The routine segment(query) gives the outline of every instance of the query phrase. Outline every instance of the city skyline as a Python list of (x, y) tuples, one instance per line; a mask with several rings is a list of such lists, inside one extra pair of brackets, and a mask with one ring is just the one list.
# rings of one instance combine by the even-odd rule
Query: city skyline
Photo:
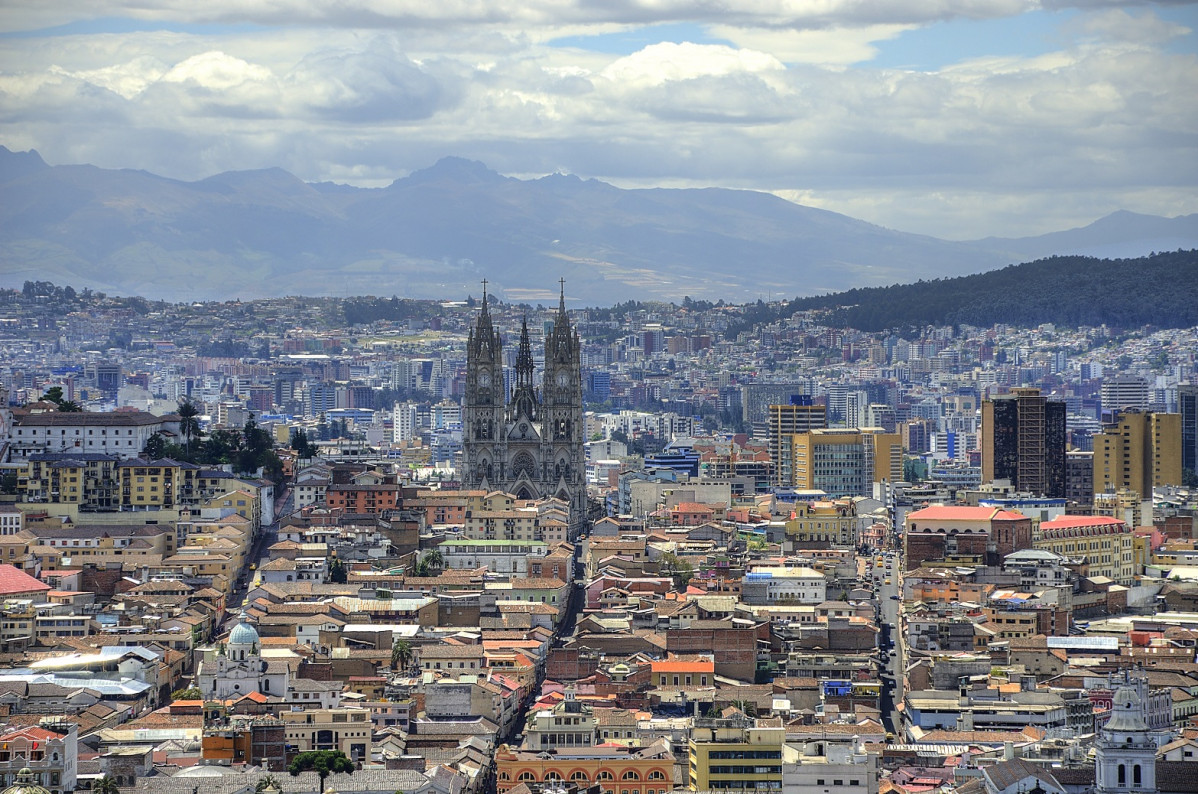
[(527, 178), (560, 171), (631, 187), (715, 186), (756, 189), (900, 230), (954, 239), (1029, 235), (1083, 225), (1118, 209), (1170, 216), (1198, 211), (1192, 131), (1198, 78), (1194, 5), (995, 2), (946, 6), (779, 3), (766, 9), (690, 8), (681, 4), (425, 6), (405, 3), (321, 5), (121, 3), (10, 5), (0, 12), (0, 85), (8, 111), (0, 143), (14, 150), (37, 149), (51, 164), (90, 163), (107, 168), (136, 168), (187, 181), (230, 170), (282, 167), (307, 180), (381, 186), (450, 154), (480, 160), (500, 173)]

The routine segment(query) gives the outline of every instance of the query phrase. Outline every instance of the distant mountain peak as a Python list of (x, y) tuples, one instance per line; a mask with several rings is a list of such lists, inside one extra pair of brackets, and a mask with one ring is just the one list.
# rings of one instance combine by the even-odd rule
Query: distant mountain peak
[(482, 162), (454, 156), (440, 158), (433, 166), (415, 171), (404, 180), (397, 180), (397, 182), (422, 183), (441, 181), (450, 181), (464, 183), (499, 183), (509, 179), (490, 169)]
[(0, 182), (6, 182), (34, 172), (49, 168), (38, 152), (32, 149), (26, 152), (16, 152), (0, 145)]

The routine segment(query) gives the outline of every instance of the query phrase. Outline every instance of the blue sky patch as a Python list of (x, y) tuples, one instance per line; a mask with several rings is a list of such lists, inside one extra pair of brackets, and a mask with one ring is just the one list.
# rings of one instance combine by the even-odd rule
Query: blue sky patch
[(720, 44), (732, 46), (729, 41), (710, 36), (702, 25), (690, 23), (679, 23), (647, 26), (619, 32), (590, 35), (562, 37), (548, 42), (552, 46), (578, 48), (590, 51), (618, 55), (629, 55), (639, 51), (650, 45), (664, 42), (681, 43), (686, 42), (698, 44)]

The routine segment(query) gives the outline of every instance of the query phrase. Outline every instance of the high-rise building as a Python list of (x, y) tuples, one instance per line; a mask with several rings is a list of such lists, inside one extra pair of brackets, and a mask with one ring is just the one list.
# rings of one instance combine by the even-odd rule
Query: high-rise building
[(1178, 387), (1178, 404), (1181, 421), (1181, 464), (1183, 469), (1198, 473), (1198, 384), (1183, 384)]
[(1008, 479), (1017, 490), (1044, 496), (1064, 497), (1066, 488), (1065, 463), (1065, 406), (1064, 402), (1050, 401), (1035, 388), (1021, 388), (982, 402), (982, 480)]
[(1132, 376), (1119, 376), (1121, 377), (1104, 378), (1100, 387), (1100, 394), (1103, 412), (1113, 414), (1126, 408), (1147, 410), (1149, 401), (1149, 392), (1148, 383), (1140, 378)]
[(742, 420), (755, 427), (767, 423), (770, 405), (786, 404), (796, 395), (811, 395), (810, 383), (754, 383), (741, 386), (741, 398)]
[(768, 406), (768, 445), (773, 468), (773, 485), (792, 485), (793, 475), (789, 453), (789, 436), (827, 427), (827, 412), (825, 406), (812, 404), (811, 397), (804, 395), (792, 395), (788, 404), (773, 404)]
[(860, 428), (865, 454), (865, 469), (869, 476), (869, 481), (875, 483), (885, 481), (893, 483), (903, 481), (903, 447), (900, 434), (896, 432), (887, 432), (881, 427)]
[(1096, 493), (1114, 492), (1120, 489), (1132, 490), (1150, 499), (1154, 487), (1165, 485), (1180, 485), (1182, 480), (1182, 415), (1129, 410), (1117, 413), (1114, 423), (1104, 426), (1104, 432), (1094, 437), (1093, 486)]
[(515, 364), (510, 399), (505, 401), (502, 340), (491, 321), (485, 291), (479, 318), (467, 342), (467, 376), (461, 413), (463, 444), (463, 484), (467, 489), (502, 490), (524, 500), (555, 496), (570, 505), (570, 539), (580, 534), (587, 515), (582, 399), (581, 340), (571, 326), (565, 306), (563, 281), (561, 299), (551, 332), (546, 336), (543, 381), (539, 394), (534, 382), (535, 366), (526, 320), (523, 324)]
[(805, 490), (821, 490), (834, 497), (867, 495), (872, 491), (873, 471), (872, 460), (867, 460), (866, 447), (862, 432), (856, 429), (817, 429), (804, 433), (797, 433), (788, 437), (789, 443), (783, 445), (783, 456), (790, 459), (792, 468), (790, 481), (782, 484)]
[(393, 408), (392, 423), (392, 442), (403, 442), (412, 440), (417, 435), (417, 404), (409, 402), (395, 404)]
[(1071, 450), (1066, 453), (1066, 499), (1079, 505), (1092, 505), (1094, 495), (1093, 464), (1093, 451)]

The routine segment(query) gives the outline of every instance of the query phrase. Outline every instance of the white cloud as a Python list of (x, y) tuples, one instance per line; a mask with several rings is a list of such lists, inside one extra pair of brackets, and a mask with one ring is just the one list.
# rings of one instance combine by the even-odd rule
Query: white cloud
[(1121, 42), (1147, 46), (1163, 44), (1193, 31), (1189, 28), (1183, 25), (1163, 20), (1152, 12), (1142, 12), (1133, 14), (1122, 8), (1112, 8), (1086, 14), (1075, 27), (1084, 34), (1109, 42)]
[(662, 42), (647, 47), (631, 55), (619, 59), (602, 71), (601, 76), (609, 80), (626, 85), (655, 86), (674, 81), (739, 73), (782, 72), (786, 67), (773, 56), (750, 50), (732, 48), (722, 45)]
[[(85, 161), (191, 179), (230, 169), (282, 166), (303, 178), (380, 185), (448, 154), (473, 157), (504, 173), (535, 174), (560, 170), (628, 186), (707, 185), (768, 189), (901, 229), (958, 237), (1031, 234), (1043, 226), (1078, 225), (1119, 206), (1153, 213), (1154, 194), (1176, 212), (1198, 211), (1198, 162), (1191, 133), (1198, 113), (1198, 60), (1159, 46), (1183, 31), (1149, 12), (1103, 11), (1078, 15), (1077, 45), (1035, 57), (970, 58), (935, 71), (884, 70), (869, 66), (875, 45), (923, 21), (957, 14), (982, 17), (1015, 13), (1029, 6), (1021, 0), (884, 4), (840, 0), (764, 1), (748, 11), (670, 0), (617, 3), (421, 3), (409, 2), (217, 3), (75, 6), (75, 13), (153, 17), (183, 22), (206, 18), (234, 21), (289, 17), (286, 25), (196, 33), (170, 32), (0, 38), (0, 144), (38, 148), (50, 163)], [(659, 42), (624, 55), (546, 45), (558, 35), (634, 30), (638, 19), (690, 21), (732, 45)], [(33, 12), (30, 4), (6, 9), (6, 19)], [(71, 0), (45, 6), (71, 10)], [(312, 21), (335, 13), (330, 26)]]

